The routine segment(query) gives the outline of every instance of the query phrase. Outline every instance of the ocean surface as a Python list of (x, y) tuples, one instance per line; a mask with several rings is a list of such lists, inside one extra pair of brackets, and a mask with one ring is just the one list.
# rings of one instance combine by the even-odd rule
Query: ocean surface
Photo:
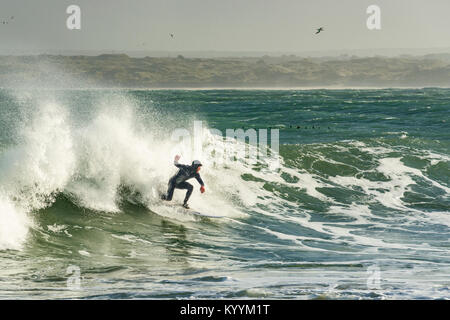
[[(0, 90), (0, 299), (123, 299), (418, 299), (450, 299), (450, 89), (426, 88), (420, 89), (341, 90)], [(180, 208), (185, 191), (177, 189), (171, 204), (159, 199), (176, 169), (173, 165), (174, 154), (181, 154), (180, 163), (189, 163), (196, 158), (204, 163), (201, 173), (207, 191), (202, 195), (195, 179), (190, 181), (195, 187), (190, 206), (202, 213), (225, 216), (221, 218), (203, 218), (186, 213)], [(244, 157), (237, 150), (256, 150), (250, 139), (224, 138), (227, 129), (239, 129), (257, 133), (258, 140), (266, 129), (272, 151), (265, 154), (259, 148), (256, 160)], [(201, 130), (194, 129), (200, 122)]]

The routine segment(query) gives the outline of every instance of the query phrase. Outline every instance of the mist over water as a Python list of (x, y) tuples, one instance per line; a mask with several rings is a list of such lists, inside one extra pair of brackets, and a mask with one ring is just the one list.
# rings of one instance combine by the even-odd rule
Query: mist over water
[[(0, 106), (0, 297), (5, 298), (246, 298), (448, 298), (450, 265), (448, 256), (450, 219), (449, 182), (450, 137), (448, 128), (450, 89), (431, 89), (409, 90), (283, 90), (277, 91), (251, 90), (163, 91), (100, 90), (0, 90)], [(236, 141), (226, 145), (221, 137), (211, 133), (213, 128), (223, 131), (229, 128), (280, 129), (279, 168), (273, 169), (270, 158), (261, 158), (255, 163), (236, 161), (221, 163), (208, 151), (242, 147), (242, 142)], [(205, 165), (200, 172), (208, 190), (201, 195), (196, 180), (190, 206), (201, 212), (226, 216), (221, 219), (199, 218), (177, 210), (185, 192), (177, 189), (172, 205), (162, 202), (159, 195), (166, 190), (168, 179), (177, 171), (172, 162), (175, 154), (182, 154), (180, 162), (189, 164), (196, 157)], [(195, 154), (193, 144), (172, 140), (173, 130), (183, 128), (192, 134), (194, 121), (202, 121), (201, 142), (203, 153)], [(68, 266), (78, 266), (82, 275), (81, 290), (67, 290)]]

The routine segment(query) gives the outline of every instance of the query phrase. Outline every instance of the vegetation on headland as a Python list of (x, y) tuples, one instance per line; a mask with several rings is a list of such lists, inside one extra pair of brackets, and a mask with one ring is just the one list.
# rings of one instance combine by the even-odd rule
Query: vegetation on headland
[(321, 58), (306, 58), (290, 55), (275, 57), (266, 56), (251, 58), (186, 58), (180, 55), (176, 57), (155, 57), (135, 58), (122, 54), (104, 54), (96, 56), (73, 56), (51, 55), (17, 56), (0, 56), (0, 87), (39, 86), (64, 87), (164, 88), (250, 87), (403, 87), (450, 86), (450, 54), (440, 54), (423, 56), (369, 57), (344, 56)]

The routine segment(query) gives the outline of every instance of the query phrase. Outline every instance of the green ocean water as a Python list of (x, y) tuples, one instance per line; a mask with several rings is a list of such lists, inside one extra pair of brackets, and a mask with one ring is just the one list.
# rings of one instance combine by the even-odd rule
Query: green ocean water
[[(450, 216), (450, 89), (426, 88), (419, 89), (333, 90), (0, 90), (0, 298), (173, 299), (185, 298), (352, 299), (409, 299), (450, 298)], [(217, 132), (240, 128), (279, 132), (279, 154), (271, 153), (275, 158), (260, 157), (253, 163), (237, 158), (223, 164), (211, 155), (226, 145), (229, 151), (248, 143), (232, 140), (228, 146)], [(201, 195), (196, 180), (191, 206), (204, 213), (226, 216), (221, 219), (198, 218), (179, 210), (184, 191), (178, 190), (171, 205), (158, 200), (174, 172), (173, 158), (178, 152), (182, 157), (180, 162), (188, 163), (198, 157), (205, 163), (201, 173), (208, 191)], [(194, 136), (194, 125), (201, 122), (202, 130), (199, 139), (203, 153), (195, 154), (191, 140), (176, 140), (174, 133), (184, 132)], [(277, 166), (270, 165), (277, 158)]]

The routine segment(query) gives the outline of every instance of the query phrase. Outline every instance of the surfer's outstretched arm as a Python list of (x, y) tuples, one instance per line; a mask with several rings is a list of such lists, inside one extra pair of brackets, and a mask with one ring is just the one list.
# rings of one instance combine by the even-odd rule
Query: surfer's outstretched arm
[(174, 161), (174, 165), (178, 168), (186, 167), (186, 165), (180, 164), (179, 165), (178, 161), (180, 158), (180, 156), (178, 155), (176, 155)]

